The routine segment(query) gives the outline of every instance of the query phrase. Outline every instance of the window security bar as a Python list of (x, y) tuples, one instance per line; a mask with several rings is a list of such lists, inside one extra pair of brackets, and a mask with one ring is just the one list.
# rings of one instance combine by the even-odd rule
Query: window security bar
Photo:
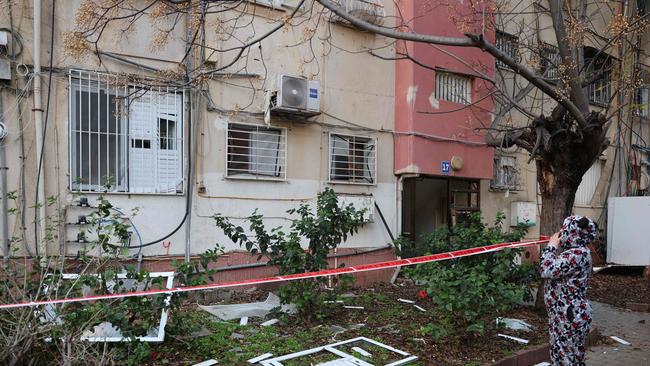
[(251, 125), (231, 123), (228, 127), (227, 142), (227, 176), (234, 177), (261, 179), (286, 179), (286, 164), (287, 154), (286, 131), (282, 129)]
[(70, 186), (72, 190), (82, 192), (112, 192), (177, 194), (183, 192), (183, 170), (184, 92), (171, 86), (132, 85), (121, 81), (114, 75), (88, 71), (72, 70), (69, 75), (69, 142)]

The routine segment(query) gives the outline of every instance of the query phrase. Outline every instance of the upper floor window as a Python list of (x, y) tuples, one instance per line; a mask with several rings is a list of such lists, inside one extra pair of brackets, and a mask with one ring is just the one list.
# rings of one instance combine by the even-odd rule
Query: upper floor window
[(636, 109), (639, 116), (647, 118), (650, 117), (650, 88), (646, 86), (642, 88), (638, 88), (636, 92)]
[(547, 43), (543, 43), (540, 47), (539, 51), (540, 53), (541, 68), (544, 70), (544, 74), (548, 79), (552, 79), (556, 80), (559, 79), (558, 67), (561, 63), (561, 58), (558, 47)]
[(494, 158), (493, 173), (493, 178), (490, 183), (491, 189), (502, 190), (515, 190), (517, 185), (516, 157), (508, 156), (500, 156)]
[(436, 71), (435, 82), (435, 95), (438, 100), (444, 100), (461, 104), (471, 104), (472, 78), (468, 76), (442, 71)]
[(606, 106), (609, 104), (611, 95), (611, 88), (610, 81), (612, 61), (610, 56), (590, 47), (585, 47), (584, 52), (584, 73), (586, 76), (594, 79), (587, 87), (588, 98), (590, 103), (601, 106)]
[[(505, 54), (511, 58), (516, 61), (518, 60), (518, 39), (516, 36), (497, 30), (496, 33), (496, 47)], [(506, 64), (499, 60), (496, 60), (496, 67), (508, 69), (510, 68)]]
[(109, 75), (83, 71), (71, 71), (70, 76), (69, 112), (70, 126), (69, 144), (71, 189), (86, 192), (102, 191), (138, 193), (183, 193), (183, 92), (169, 87), (119, 85), (117, 78)]
[(330, 134), (329, 159), (329, 180), (331, 181), (355, 183), (372, 184), (376, 183), (376, 139), (367, 137), (353, 136), (337, 134)]
[(228, 127), (227, 140), (227, 175), (233, 177), (265, 179), (286, 179), (286, 130), (277, 128), (267, 128), (263, 126), (229, 123)]

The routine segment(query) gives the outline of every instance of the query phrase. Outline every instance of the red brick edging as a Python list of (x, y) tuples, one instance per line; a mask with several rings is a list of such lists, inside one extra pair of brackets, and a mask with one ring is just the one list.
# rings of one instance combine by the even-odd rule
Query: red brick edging
[(626, 307), (628, 310), (640, 312), (650, 312), (650, 303), (633, 303), (627, 302)]
[(546, 361), (550, 361), (550, 352), (548, 344), (540, 345), (515, 352), (513, 355), (503, 359), (493, 364), (495, 366), (527, 366), (534, 365)]

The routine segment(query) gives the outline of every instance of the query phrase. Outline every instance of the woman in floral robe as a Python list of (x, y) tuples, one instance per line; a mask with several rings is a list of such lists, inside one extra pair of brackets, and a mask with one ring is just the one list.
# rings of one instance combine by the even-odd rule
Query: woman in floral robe
[(592, 308), (586, 297), (586, 293), (592, 270), (592, 262), (591, 253), (587, 246), (596, 238), (598, 230), (594, 222), (587, 217), (571, 216), (565, 219), (560, 232), (552, 236), (547, 247), (542, 252), (540, 263), (541, 277), (547, 279), (544, 288), (544, 298), (548, 313), (551, 355), (553, 366), (576, 366), (585, 365), (585, 343), (592, 321)]

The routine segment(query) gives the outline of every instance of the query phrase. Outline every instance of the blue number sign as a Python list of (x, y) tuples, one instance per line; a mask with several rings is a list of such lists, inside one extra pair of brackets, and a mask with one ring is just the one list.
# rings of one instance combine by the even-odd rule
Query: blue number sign
[(442, 161), (441, 164), (441, 170), (442, 174), (450, 174), (451, 166), (451, 165), (450, 161)]

